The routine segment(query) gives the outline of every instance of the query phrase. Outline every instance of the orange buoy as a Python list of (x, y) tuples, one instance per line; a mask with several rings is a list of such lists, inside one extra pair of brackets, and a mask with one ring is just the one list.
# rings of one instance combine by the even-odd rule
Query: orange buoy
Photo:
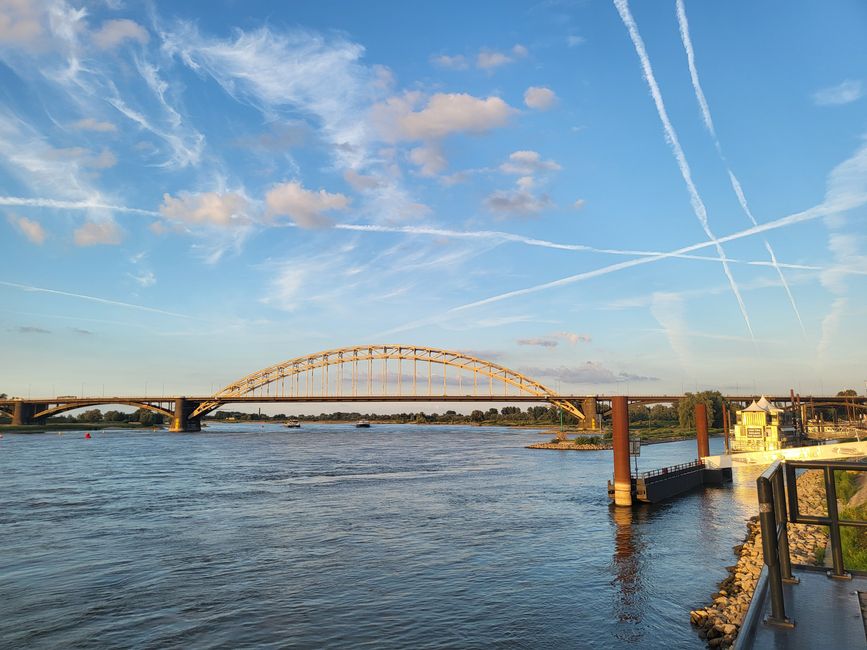
[(85, 439), (91, 439), (92, 435), (88, 432), (84, 435)]

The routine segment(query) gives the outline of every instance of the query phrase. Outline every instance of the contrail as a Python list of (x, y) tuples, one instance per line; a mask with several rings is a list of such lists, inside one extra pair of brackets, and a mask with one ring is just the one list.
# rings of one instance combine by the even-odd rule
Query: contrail
[(162, 216), (159, 212), (137, 208), (118, 205), (106, 204), (89, 201), (70, 201), (41, 198), (30, 198), (6, 196), (0, 196), (0, 205), (28, 207), (37, 207), (61, 209), (83, 210), (92, 209), (101, 209), (159, 217)]
[[(744, 212), (754, 225), (758, 224), (750, 209), (740, 183), (731, 169), (725, 156), (715, 130), (708, 103), (701, 86), (695, 61), (694, 50), (689, 32), (689, 27), (683, 0), (676, 0), (676, 10), (681, 38), (686, 54), (693, 87), (701, 112), (704, 123), (710, 135), (719, 156), (726, 167), (732, 187)], [(765, 240), (765, 245), (771, 259), (771, 265), (776, 269), (798, 321), (804, 337), (806, 337), (806, 330), (792, 292), (780, 266), (776, 261), (776, 256), (769, 242)]]
[(0, 285), (18, 289), (29, 292), (39, 292), (81, 299), (99, 303), (176, 317), (193, 320), (197, 319), (187, 315), (145, 306), (81, 294), (27, 285), (0, 280)]
[(833, 203), (826, 202), (805, 210), (719, 238), (717, 242), (705, 241), (654, 256), (630, 260), (577, 274), (534, 286), (508, 292), (449, 309), (438, 317), (434, 319), (418, 320), (382, 333), (390, 334), (404, 331), (444, 319), (453, 314), (476, 307), (497, 302), (511, 298), (579, 282), (629, 268), (681, 255), (712, 246), (733, 241), (796, 224), (813, 220), (851, 208), (861, 204), (854, 198), (848, 201)]
[(693, 182), (690, 169), (678, 138), (669, 118), (642, 39), (629, 9), (627, 0), (614, 0), (614, 3), (629, 34), (641, 63), (644, 76), (649, 88), (665, 132), (666, 139), (673, 153), (689, 193), (693, 210), (708, 238), (713, 242), (732, 290), (735, 296), (751, 337), (755, 338), (744, 302), (725, 257), (724, 251), (709, 226), (706, 208)]
[[(335, 224), (334, 229), (372, 233), (390, 233), (471, 239), (499, 240), (527, 245), (566, 251), (599, 253), (633, 257), (638, 256), (661, 256), (719, 263), (720, 257), (684, 254), (680, 255), (656, 251), (599, 248), (581, 244), (568, 244), (528, 237), (501, 231), (464, 231), (426, 226), (389, 226), (374, 224)], [(827, 268), (822, 266), (780, 263), (781, 267), (799, 270), (821, 271)], [(773, 266), (772, 262), (734, 259), (726, 257), (726, 261), (732, 263), (760, 266)]]

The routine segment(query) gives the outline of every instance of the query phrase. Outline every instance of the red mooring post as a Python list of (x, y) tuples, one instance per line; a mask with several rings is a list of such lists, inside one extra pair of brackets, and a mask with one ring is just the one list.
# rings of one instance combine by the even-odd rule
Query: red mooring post
[(612, 400), (612, 418), (613, 430), (612, 434), (614, 465), (614, 500), (616, 506), (632, 506), (629, 446), (629, 428), (627, 398), (623, 396), (614, 396)]
[(699, 459), (710, 455), (709, 448), (707, 421), (707, 412), (705, 403), (696, 403), (694, 410), (694, 414), (696, 429), (697, 439), (698, 455)]

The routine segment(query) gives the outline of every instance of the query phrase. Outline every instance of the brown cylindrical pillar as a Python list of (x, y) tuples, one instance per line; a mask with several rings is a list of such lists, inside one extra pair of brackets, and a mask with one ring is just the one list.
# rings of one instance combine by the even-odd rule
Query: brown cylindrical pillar
[(25, 413), (24, 405), (21, 401), (16, 401), (13, 406), (12, 419), (11, 423), (14, 425), (21, 425), (28, 424), (30, 423), (25, 421), (26, 416)]
[(613, 430), (612, 434), (614, 465), (614, 480), (615, 506), (632, 506), (630, 466), (629, 461), (629, 428), (627, 398), (623, 396), (612, 397), (612, 418)]
[(730, 416), (729, 405), (724, 402), (723, 405), (723, 416), (724, 438), (724, 448), (726, 454), (730, 453)]
[(709, 448), (706, 405), (703, 403), (696, 403), (694, 410), (694, 414), (697, 438), (698, 457), (702, 458), (710, 455)]

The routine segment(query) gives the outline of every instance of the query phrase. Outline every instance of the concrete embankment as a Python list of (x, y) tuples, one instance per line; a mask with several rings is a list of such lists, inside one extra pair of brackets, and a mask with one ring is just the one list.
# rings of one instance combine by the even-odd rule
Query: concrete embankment
[[(733, 550), (738, 559), (736, 565), (728, 567), (729, 575), (720, 583), (718, 591), (712, 595), (712, 605), (690, 612), (691, 623), (711, 648), (728, 648), (734, 643), (748, 608), (763, 566), (762, 538), (758, 519), (754, 516), (747, 524), (747, 537), (742, 545), (735, 546)], [(788, 538), (792, 564), (816, 565), (818, 557), (822, 559), (829, 537), (820, 527), (809, 525), (788, 525)], [(823, 511), (825, 498), (823, 478), (821, 472), (809, 472), (798, 478), (799, 505), (803, 513), (818, 514)]]

